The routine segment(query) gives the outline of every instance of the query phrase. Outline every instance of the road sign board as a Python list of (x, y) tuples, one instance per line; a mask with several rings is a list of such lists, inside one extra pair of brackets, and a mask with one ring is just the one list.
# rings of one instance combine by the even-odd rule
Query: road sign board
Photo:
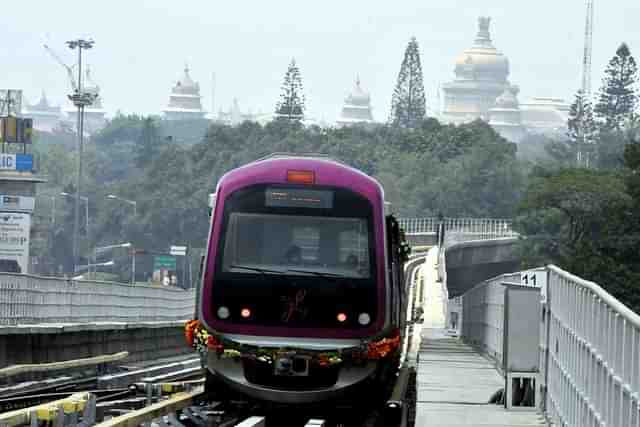
[(154, 270), (158, 270), (163, 269), (174, 271), (176, 270), (176, 258), (173, 256), (164, 255), (154, 256)]
[(187, 247), (185, 246), (171, 246), (170, 249), (170, 254), (176, 256), (184, 256), (186, 255)]

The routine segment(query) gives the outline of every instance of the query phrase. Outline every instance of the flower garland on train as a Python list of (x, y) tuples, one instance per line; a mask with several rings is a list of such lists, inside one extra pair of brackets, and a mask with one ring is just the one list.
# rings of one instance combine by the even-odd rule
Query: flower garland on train
[(272, 363), (279, 357), (289, 354), (303, 355), (310, 356), (314, 364), (321, 367), (335, 366), (348, 359), (355, 364), (364, 362), (368, 360), (379, 360), (395, 353), (400, 345), (400, 335), (399, 330), (394, 330), (390, 335), (379, 340), (363, 343), (363, 347), (336, 351), (322, 352), (303, 351), (296, 349), (279, 349), (255, 347), (240, 344), (227, 340), (221, 339), (209, 333), (199, 320), (191, 320), (185, 324), (185, 337), (188, 344), (197, 351), (201, 353), (207, 353), (212, 350), (221, 358), (229, 358), (239, 360), (244, 358), (266, 363)]

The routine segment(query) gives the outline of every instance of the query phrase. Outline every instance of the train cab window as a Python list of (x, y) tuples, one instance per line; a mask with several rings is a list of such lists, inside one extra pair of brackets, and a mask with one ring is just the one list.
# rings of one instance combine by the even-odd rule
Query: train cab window
[(291, 269), (304, 275), (304, 271), (326, 273), (355, 278), (370, 278), (369, 239), (369, 232), (366, 218), (325, 217), (306, 215), (286, 215), (259, 213), (232, 212), (229, 217), (222, 262), (223, 272), (247, 272), (251, 269), (258, 269), (268, 273), (289, 273)]

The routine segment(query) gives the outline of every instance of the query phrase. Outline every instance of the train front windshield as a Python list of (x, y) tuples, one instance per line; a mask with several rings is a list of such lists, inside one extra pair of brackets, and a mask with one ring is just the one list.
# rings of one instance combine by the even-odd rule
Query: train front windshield
[(363, 218), (313, 216), (232, 212), (229, 218), (223, 257), (223, 272), (246, 271), (248, 267), (285, 273), (305, 274), (305, 270), (352, 278), (370, 278), (369, 239), (367, 220)]
[[(346, 189), (328, 188), (313, 188), (259, 185), (238, 191), (226, 199), (213, 288), (215, 306), (227, 308), (231, 315), (222, 320), (231, 321), (254, 322), (268, 326), (298, 326), (317, 327), (330, 326), (336, 323), (358, 327), (368, 326), (376, 314), (376, 288), (372, 209), (370, 203), (363, 197)], [(301, 297), (300, 291), (304, 293), (304, 301), (299, 301), (304, 309), (290, 316), (290, 302)], [(363, 325), (355, 322), (360, 313), (366, 313), (370, 321)], [(245, 307), (250, 309), (251, 316), (244, 317), (240, 314)], [(347, 320), (336, 320), (339, 313), (346, 314)]]

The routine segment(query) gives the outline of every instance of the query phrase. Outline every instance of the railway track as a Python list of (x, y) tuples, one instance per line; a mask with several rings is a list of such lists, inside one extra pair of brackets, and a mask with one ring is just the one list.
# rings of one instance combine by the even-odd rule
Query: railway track
[(25, 396), (11, 399), (44, 399), (44, 403), (0, 415), (0, 427), (49, 425), (53, 427), (69, 426), (74, 427), (130, 427), (134, 426), (217, 427), (237, 426), (288, 427), (306, 426), (349, 427), (409, 426), (411, 403), (406, 399), (407, 389), (412, 373), (408, 370), (403, 370), (399, 377), (390, 399), (384, 407), (371, 409), (365, 406), (321, 407), (288, 407), (280, 405), (270, 406), (260, 403), (244, 401), (220, 402), (207, 402), (203, 387), (204, 379), (165, 383), (136, 383), (127, 388), (99, 390), (79, 393), (51, 393), (39, 396)]
[[(187, 367), (190, 361), (167, 365), (179, 369), (167, 372), (162, 366), (155, 366), (147, 369), (118, 374), (115, 382), (140, 380), (135, 382), (127, 382), (127, 386), (101, 388), (99, 385), (109, 384), (113, 381), (101, 381), (107, 378), (111, 380), (114, 376), (91, 377), (87, 378), (70, 380), (59, 383), (18, 391), (0, 396), (0, 427), (7, 425), (20, 425), (20, 423), (3, 423), (7, 419), (6, 414), (19, 413), (27, 414), (26, 418), (30, 418), (33, 412), (50, 404), (59, 406), (57, 402), (64, 405), (71, 401), (78, 402), (78, 395), (91, 396), (97, 415), (101, 417), (111, 411), (137, 409), (157, 401), (166, 393), (184, 389), (204, 382), (202, 367)], [(80, 399), (82, 408), (90, 403), (88, 399)], [(17, 417), (22, 420), (24, 416)]]

